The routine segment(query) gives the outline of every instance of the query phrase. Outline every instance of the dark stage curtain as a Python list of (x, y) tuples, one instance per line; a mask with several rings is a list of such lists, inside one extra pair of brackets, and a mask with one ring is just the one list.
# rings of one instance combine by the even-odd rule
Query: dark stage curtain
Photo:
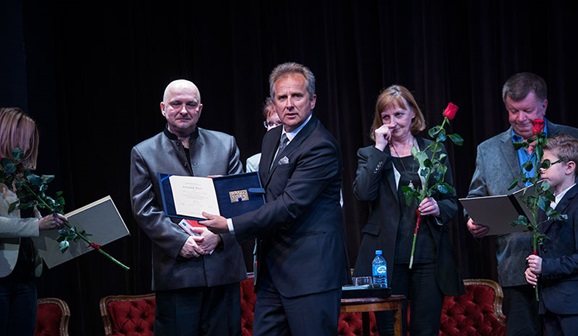
[[(317, 115), (342, 144), (344, 220), (351, 265), (356, 259), (361, 230), (367, 215), (367, 205), (356, 200), (351, 191), (357, 163), (356, 149), (370, 144), (369, 131), (376, 99), (381, 89), (397, 82), (411, 89), (427, 117), (428, 127), (442, 123), (442, 110), (450, 100), (460, 107), (451, 129), (466, 140), (460, 148), (448, 144), (458, 195), (465, 198), (473, 171), (477, 144), (509, 127), (501, 96), (502, 83), (515, 72), (530, 71), (542, 75), (549, 85), (549, 107), (547, 116), (554, 122), (578, 126), (578, 117), (571, 106), (572, 95), (578, 91), (573, 27), (578, 17), (566, 1), (445, 1), (335, 0), (282, 2), (262, 0), (191, 1), (92, 3), (4, 0), (1, 8), (0, 61), (0, 105), (22, 105), (39, 123), (42, 138), (38, 173), (57, 175), (51, 191), (63, 190), (69, 211), (111, 194), (132, 235), (105, 246), (105, 250), (132, 268), (127, 272), (95, 252), (46, 271), (40, 281), (39, 296), (56, 296), (68, 301), (72, 312), (71, 335), (97, 335), (104, 334), (97, 301), (109, 294), (137, 294), (150, 292), (151, 275), (150, 242), (133, 220), (129, 197), (129, 157), (132, 146), (162, 130), (165, 124), (159, 108), (164, 88), (172, 79), (187, 78), (199, 86), (204, 107), (199, 126), (235, 135), (243, 160), (259, 151), (263, 133), (261, 108), (268, 91), (268, 75), (275, 65), (289, 60), (307, 65), (317, 78)], [(496, 278), (493, 238), (472, 239), (461, 214), (455, 218), (451, 237), (464, 278)]]

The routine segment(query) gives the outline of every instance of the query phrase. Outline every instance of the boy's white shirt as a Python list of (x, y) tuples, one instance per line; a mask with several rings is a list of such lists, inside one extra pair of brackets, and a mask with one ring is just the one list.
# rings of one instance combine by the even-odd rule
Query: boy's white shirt
[(558, 194), (555, 195), (555, 201), (553, 202), (551, 202), (550, 207), (553, 209), (555, 209), (557, 205), (561, 200), (569, 189), (570, 189), (577, 183), (575, 183), (573, 184)]

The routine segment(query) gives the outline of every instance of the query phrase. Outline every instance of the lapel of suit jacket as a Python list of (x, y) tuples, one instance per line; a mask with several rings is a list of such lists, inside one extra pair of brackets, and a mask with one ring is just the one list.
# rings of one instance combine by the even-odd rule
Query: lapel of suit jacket
[[(297, 134), (289, 143), (285, 148), (283, 152), (285, 154), (282, 156), (288, 156), (305, 141), (317, 126), (319, 122), (315, 116), (312, 116), (308, 123)], [(278, 164), (272, 161), (275, 156), (281, 134), (281, 130), (280, 130), (275, 138), (277, 142), (277, 146), (275, 144), (269, 149), (267, 158), (265, 162), (268, 162), (271, 169), (267, 169), (268, 172), (265, 177), (265, 187), (268, 185), (274, 172), (277, 168)]]
[[(505, 176), (508, 180), (508, 186), (515, 179), (519, 177), (522, 172), (520, 166), (517, 153), (513, 145), (512, 140), (512, 128), (510, 127), (506, 132), (502, 133), (499, 139), (501, 143), (499, 150), (501, 157), (497, 159), (502, 161), (506, 163), (508, 167), (508, 171), (510, 174), (510, 176)], [(520, 189), (526, 187), (521, 183), (519, 181), (518, 186)], [(502, 172), (495, 172), (498, 173), (504, 173)]]
[(548, 134), (548, 138), (550, 138), (558, 135), (560, 131), (559, 130), (556, 124), (554, 124), (548, 120), (546, 119), (547, 130)]
[(270, 169), (273, 158), (275, 155), (277, 147), (278, 147), (282, 131), (282, 125), (266, 132), (263, 139), (262, 146), (261, 157), (259, 165), (259, 172), (263, 186), (265, 189), (270, 175)]
[[(397, 203), (398, 202), (399, 204), (399, 198), (396, 183), (394, 169), (395, 171), (393, 160), (393, 158), (391, 158), (390, 161), (392, 172), (391, 174), (386, 174), (386, 180), (391, 192), (395, 197)], [(386, 146), (385, 151), (391, 157), (391, 153), (390, 146)], [(387, 167), (382, 168), (387, 170)]]
[[(395, 178), (395, 173), (391, 173), (386, 175), (388, 184), (391, 192), (395, 197), (397, 203), (401, 202), (405, 202), (405, 197), (403, 197), (401, 201), (399, 198), (398, 189)], [(426, 147), (425, 138), (416, 136), (416, 141), (418, 148), (416, 149), (420, 150)], [(385, 151), (391, 158), (391, 153), (390, 146), (385, 147)], [(394, 170), (394, 166), (393, 159), (391, 159), (391, 169)], [(431, 157), (431, 151), (429, 151), (427, 155)]]
[[(557, 204), (555, 209), (557, 212), (562, 214), (567, 212), (567, 209), (573, 199), (578, 193), (578, 189), (577, 185), (575, 185), (570, 189), (568, 190), (561, 201)], [(552, 225), (555, 221), (551, 220), (546, 221), (548, 222), (543, 223), (543, 228), (538, 231), (545, 233)]]

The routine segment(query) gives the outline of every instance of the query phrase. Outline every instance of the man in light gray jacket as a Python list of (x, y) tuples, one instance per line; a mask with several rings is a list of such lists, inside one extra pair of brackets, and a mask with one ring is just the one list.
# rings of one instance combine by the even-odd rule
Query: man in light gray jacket
[[(520, 142), (532, 137), (533, 120), (542, 119), (547, 123), (544, 130), (548, 138), (565, 133), (578, 139), (578, 129), (553, 123), (545, 119), (546, 110), (548, 105), (546, 83), (542, 78), (532, 73), (523, 72), (514, 75), (503, 85), (502, 96), (508, 114), (508, 118), (511, 128), (481, 143), (477, 149), (476, 168), (470, 184), (468, 197), (475, 197), (507, 194), (525, 187), (520, 183), (512, 190), (507, 189), (522, 172), (521, 166), (533, 156), (523, 148), (515, 150), (512, 142)], [(496, 252), (499, 281), (504, 290), (504, 312), (507, 318), (507, 334), (525, 336), (542, 335), (542, 331), (534, 289), (526, 282), (524, 272), (527, 266), (525, 258), (532, 253), (532, 232), (517, 232), (496, 237)], [(470, 217), (466, 225), (474, 237), (480, 238), (488, 234), (488, 227), (475, 223)]]

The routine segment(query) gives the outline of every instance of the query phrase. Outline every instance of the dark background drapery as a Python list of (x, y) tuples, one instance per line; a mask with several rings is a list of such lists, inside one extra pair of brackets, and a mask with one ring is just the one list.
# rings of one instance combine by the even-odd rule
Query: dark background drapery
[[(578, 90), (573, 27), (578, 16), (565, 1), (369, 1), (337, 0), (283, 2), (262, 0), (203, 2), (197, 1), (172, 1), (160, 3), (129, 2), (116, 4), (6, 0), (0, 2), (0, 106), (21, 106), (37, 120), (42, 134), (38, 173), (57, 175), (51, 191), (63, 190), (69, 211), (111, 194), (132, 235), (105, 246), (105, 250), (132, 268), (126, 272), (95, 251), (45, 272), (39, 283), (39, 296), (57, 296), (68, 301), (72, 312), (71, 335), (103, 335), (97, 301), (105, 295), (150, 292), (150, 242), (133, 220), (129, 197), (130, 148), (163, 129), (165, 122), (158, 107), (165, 87), (172, 79), (189, 78), (199, 86), (204, 106), (200, 127), (228, 132), (236, 137), (242, 160), (259, 151), (263, 133), (261, 107), (268, 92), (268, 73), (280, 62), (293, 61), (306, 65), (316, 74), (318, 99), (315, 113), (338, 139), (342, 147), (344, 170), (343, 178), (344, 222), (351, 265), (356, 259), (361, 230), (367, 214), (366, 204), (356, 201), (352, 193), (357, 148), (371, 144), (368, 136), (376, 99), (381, 89), (395, 83), (411, 89), (426, 116), (428, 128), (441, 122), (443, 109), (450, 100), (460, 107), (451, 130), (463, 136), (465, 143), (460, 148), (448, 144), (458, 196), (465, 197), (474, 168), (477, 144), (509, 127), (501, 98), (501, 85), (515, 72), (532, 71), (544, 77), (549, 85), (548, 117), (554, 122), (578, 126), (578, 119), (570, 103)], [(455, 219), (451, 235), (463, 278), (496, 278), (493, 238), (473, 239), (467, 231), (461, 212)]]

